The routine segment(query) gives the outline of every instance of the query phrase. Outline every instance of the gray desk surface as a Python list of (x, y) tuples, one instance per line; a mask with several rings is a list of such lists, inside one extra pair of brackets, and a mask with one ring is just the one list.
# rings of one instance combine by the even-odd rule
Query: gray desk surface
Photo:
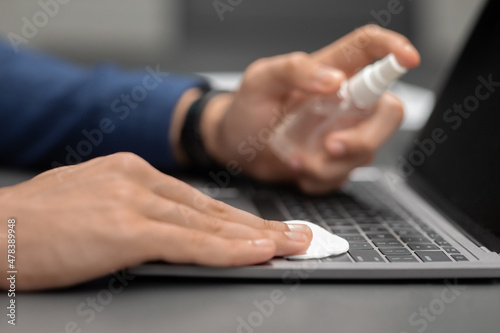
[[(0, 332), (41, 332), (45, 333), (78, 332), (218, 332), (226, 333), (237, 332), (249, 333), (260, 332), (438, 332), (499, 332), (500, 322), (500, 280), (472, 281), (435, 281), (375, 282), (327, 281), (319, 282), (305, 281), (298, 285), (285, 284), (278, 281), (239, 281), (129, 277), (121, 277), (127, 286), (121, 288), (115, 277), (109, 276), (88, 284), (65, 290), (17, 294), (17, 324), (15, 328), (7, 324), (5, 314), (1, 314)], [(408, 137), (407, 133), (399, 133), (380, 154), (379, 162), (388, 160)], [(0, 186), (19, 182), (27, 176), (22, 173), (4, 172), (0, 174)], [(7, 295), (2, 291), (1, 308), (5, 310)], [(108, 287), (111, 280), (114, 284), (112, 290)]]

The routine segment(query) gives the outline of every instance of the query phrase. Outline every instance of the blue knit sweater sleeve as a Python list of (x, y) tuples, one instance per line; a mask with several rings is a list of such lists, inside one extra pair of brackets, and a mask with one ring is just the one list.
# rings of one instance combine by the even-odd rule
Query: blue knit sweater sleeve
[(26, 50), (16, 52), (6, 43), (0, 42), (0, 164), (4, 166), (45, 169), (75, 163), (120, 151), (137, 153), (159, 169), (172, 169), (175, 164), (168, 137), (171, 118), (175, 106), (180, 97), (188, 88), (208, 86), (206, 81), (196, 76), (186, 76), (161, 72), (159, 66), (151, 66), (139, 71), (127, 72), (109, 65), (102, 65), (92, 68), (79, 67), (57, 58)]

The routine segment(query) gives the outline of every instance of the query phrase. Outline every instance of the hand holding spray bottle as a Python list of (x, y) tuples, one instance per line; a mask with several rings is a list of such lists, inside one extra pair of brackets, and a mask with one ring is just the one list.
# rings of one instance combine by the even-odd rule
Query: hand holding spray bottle
[(287, 163), (296, 156), (303, 158), (316, 158), (324, 148), (325, 137), (329, 133), (354, 126), (372, 114), (376, 103), (380, 97), (389, 87), (395, 81), (408, 70), (399, 64), (393, 53), (382, 59), (365, 67), (349, 79), (344, 81), (336, 95), (324, 96), (316, 96), (308, 99), (298, 106), (296, 110), (291, 112), (276, 129), (274, 138), (271, 145), (277, 156)]

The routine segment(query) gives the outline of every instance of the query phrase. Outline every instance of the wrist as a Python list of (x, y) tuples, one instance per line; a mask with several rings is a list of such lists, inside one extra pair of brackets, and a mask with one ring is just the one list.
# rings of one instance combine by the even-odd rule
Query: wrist
[(181, 97), (177, 103), (173, 113), (169, 133), (169, 137), (174, 157), (178, 164), (183, 165), (188, 165), (188, 159), (186, 154), (182, 148), (181, 141), (181, 132), (185, 122), (187, 113), (191, 105), (198, 99), (199, 99), (203, 92), (200, 88), (193, 88), (186, 91)]
[(234, 98), (234, 94), (230, 92), (225, 93), (221, 93), (213, 97), (207, 104), (203, 111), (201, 119), (201, 137), (208, 155), (216, 162), (222, 165), (226, 163), (231, 158), (228, 154), (228, 149), (225, 148), (226, 143), (222, 135), (222, 121)]

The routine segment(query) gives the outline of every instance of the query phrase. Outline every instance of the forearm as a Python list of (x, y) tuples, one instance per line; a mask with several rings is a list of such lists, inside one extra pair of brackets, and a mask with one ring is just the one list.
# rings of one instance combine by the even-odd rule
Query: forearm
[(46, 169), (62, 165), (78, 163), (97, 156), (106, 155), (119, 151), (131, 151), (143, 157), (158, 168), (167, 169), (176, 165), (169, 132), (175, 107), (181, 104), (181, 98), (190, 88), (206, 86), (206, 82), (198, 77), (159, 73), (159, 68), (148, 68), (143, 71), (127, 72), (108, 66), (102, 66), (92, 69), (84, 69), (54, 58), (26, 51), (16, 54), (5, 45), (0, 43), (0, 112), (0, 164), (18, 167), (33, 167)]

